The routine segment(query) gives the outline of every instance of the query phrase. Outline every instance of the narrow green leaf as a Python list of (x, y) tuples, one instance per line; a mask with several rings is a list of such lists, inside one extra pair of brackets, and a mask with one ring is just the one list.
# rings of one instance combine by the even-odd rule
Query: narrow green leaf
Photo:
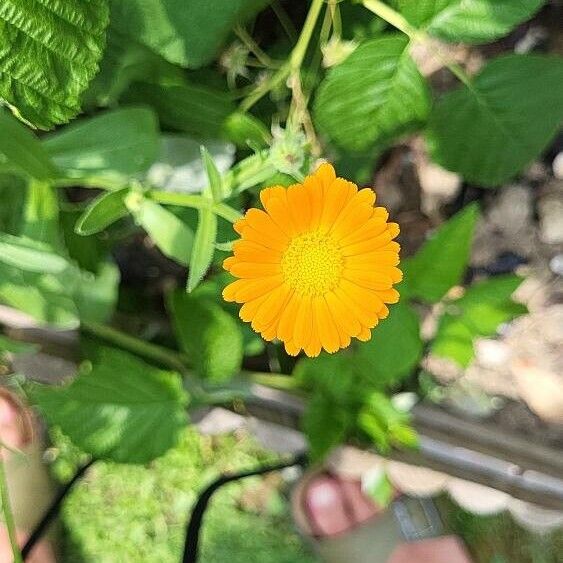
[(49, 129), (74, 117), (80, 111), (80, 96), (97, 71), (105, 43), (105, 30), (109, 20), (108, 0), (90, 0), (86, 2), (79, 0), (42, 0), (36, 3), (25, 0), (11, 0), (0, 4), (0, 57), (2, 61), (2, 72), (0, 76), (0, 99), (11, 106), (19, 117), (40, 128)]
[(415, 25), (425, 29), (428, 33), (446, 41), (470, 43), (485, 43), (506, 35), (518, 24), (532, 17), (547, 0), (400, 0), (399, 4), (401, 11), (409, 21)]
[(55, 274), (60, 273), (70, 266), (65, 258), (53, 252), (49, 246), (25, 237), (18, 237), (6, 234), (0, 233), (0, 261), (11, 266), (30, 272)]
[(507, 181), (531, 163), (548, 145), (559, 129), (563, 113), (563, 62), (560, 57), (535, 55), (506, 55), (490, 61), (474, 79), (470, 87), (464, 85), (458, 89), (447, 93), (436, 103), (430, 116), (427, 138), (433, 158), (445, 168), (459, 173), (468, 181), (484, 186), (497, 186)]
[(118, 298), (120, 275), (118, 267), (113, 262), (105, 262), (100, 265), (96, 274), (89, 272), (81, 271), (81, 278), (76, 291), (75, 300), (81, 322), (102, 323), (106, 323), (110, 321), (116, 307)]
[(76, 177), (87, 175), (119, 175), (128, 176), (145, 171), (154, 161), (158, 153), (159, 136), (155, 114), (149, 108), (124, 108), (111, 111), (89, 118), (81, 119), (47, 138), (43, 145), (56, 164), (69, 176)]
[(337, 144), (349, 150), (360, 151), (371, 147), (376, 143), (384, 143), (421, 125), (426, 119), (430, 105), (430, 101), (427, 84), (410, 57), (408, 50), (409, 41), (404, 35), (389, 35), (364, 42), (342, 63), (330, 71), (327, 77), (320, 85), (314, 106), (314, 115), (319, 128)]
[(200, 146), (201, 156), (208, 179), (208, 185), (204, 190), (204, 195), (207, 195), (211, 197), (215, 203), (220, 203), (224, 198), (222, 177), (215, 163), (208, 150), (204, 146)]
[(4, 155), (10, 162), (32, 177), (39, 180), (46, 180), (57, 176), (57, 170), (38, 139), (22, 124), (4, 110), (0, 110), (0, 153)]
[(168, 306), (172, 319), (175, 333), (180, 348), (187, 353), (196, 371), (202, 378), (218, 383), (226, 380), (238, 373), (241, 367), (243, 356), (243, 337), (238, 321), (228, 313), (214, 300), (205, 296), (204, 292), (196, 292), (192, 294), (188, 294), (182, 291), (175, 291), (169, 295)]
[(46, 243), (54, 249), (61, 249), (62, 243), (59, 225), (59, 207), (58, 190), (50, 184), (37, 181), (33, 181), (28, 184), (26, 201), (24, 207), (23, 222), (21, 234), (29, 238)]
[(187, 286), (187, 291), (190, 292), (194, 290), (204, 276), (212, 262), (214, 252), (217, 233), (217, 217), (212, 210), (198, 210), (199, 221), (193, 245), (193, 249), (191, 255)]
[(420, 324), (418, 316), (407, 303), (400, 302), (391, 306), (389, 317), (383, 321), (373, 330), (371, 340), (367, 342), (358, 344), (354, 358), (354, 367), (361, 375), (363, 380), (373, 389), (384, 389), (389, 386), (396, 384), (402, 379), (409, 376), (417, 365), (422, 355), (423, 345), (420, 334)]
[(237, 111), (230, 115), (225, 122), (224, 127), (225, 133), (229, 139), (239, 147), (244, 148), (251, 146), (257, 146), (263, 148), (267, 146), (271, 140), (271, 133), (263, 123), (255, 117), (250, 114)]
[(98, 459), (105, 459), (121, 463), (146, 463), (162, 455), (177, 443), (180, 433), (186, 425), (185, 409), (188, 399), (178, 373), (161, 371), (125, 352), (110, 348), (100, 348), (89, 367), (85, 365), (76, 379), (66, 387), (34, 386), (30, 394), (50, 423), (57, 426), (83, 451)]
[(194, 241), (193, 231), (175, 215), (160, 205), (135, 193), (130, 193), (125, 199), (126, 205), (139, 225), (147, 232), (151, 239), (164, 255), (185, 266), (189, 263)]
[(437, 302), (445, 295), (450, 288), (460, 283), (468, 263), (475, 226), (479, 217), (479, 210), (477, 204), (471, 204), (441, 226), (413, 257), (404, 261), (403, 268), (406, 283), (408, 287), (409, 296), (417, 297), (429, 302)]
[(125, 204), (125, 200), (130, 190), (126, 188), (112, 192), (107, 192), (102, 194), (91, 202), (78, 220), (75, 227), (75, 233), (82, 235), (90, 235), (101, 231), (120, 219), (126, 216), (129, 212)]

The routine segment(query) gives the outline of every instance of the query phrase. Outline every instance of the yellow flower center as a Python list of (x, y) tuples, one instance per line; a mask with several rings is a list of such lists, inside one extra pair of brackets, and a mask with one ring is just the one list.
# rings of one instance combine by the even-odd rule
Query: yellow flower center
[(283, 255), (281, 263), (284, 277), (290, 286), (299, 294), (312, 296), (317, 295), (322, 295), (334, 288), (340, 280), (343, 267), (343, 258), (337, 243), (328, 235), (323, 234), (318, 231), (313, 231), (294, 237)]

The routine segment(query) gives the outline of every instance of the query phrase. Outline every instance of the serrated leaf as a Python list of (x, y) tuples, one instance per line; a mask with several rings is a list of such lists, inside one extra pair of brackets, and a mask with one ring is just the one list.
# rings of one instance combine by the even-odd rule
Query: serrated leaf
[(125, 100), (130, 103), (140, 103), (150, 105), (158, 115), (161, 126), (172, 130), (183, 131), (199, 139), (220, 138), (226, 119), (235, 109), (231, 96), (225, 92), (201, 85), (189, 84), (171, 84), (161, 85), (139, 82), (135, 82), (127, 92)]
[(83, 451), (98, 459), (106, 459), (121, 463), (146, 463), (162, 455), (177, 443), (179, 435), (186, 423), (185, 409), (188, 398), (178, 374), (157, 369), (129, 354), (112, 348), (100, 348), (89, 370), (86, 366), (70, 385), (63, 387), (34, 386), (30, 394), (50, 423), (57, 426)]
[(188, 294), (181, 291), (176, 291), (169, 295), (168, 308), (172, 317), (174, 329), (180, 348), (187, 353), (194, 368), (201, 377), (210, 381), (219, 383), (228, 379), (237, 373), (241, 367), (243, 356), (243, 337), (237, 321), (216, 302), (200, 293)]
[(267, 3), (263, 0), (215, 0), (211, 10), (208, 0), (130, 0), (126, 3), (119, 0), (112, 0), (112, 22), (117, 28), (143, 43), (172, 63), (191, 68), (197, 68), (211, 61), (220, 45), (226, 38), (235, 22), (246, 17)]
[(479, 217), (479, 210), (477, 204), (470, 204), (451, 219), (439, 227), (429, 240), (425, 242), (415, 256), (404, 261), (403, 268), (409, 296), (420, 298), (428, 302), (437, 302), (445, 295), (450, 288), (460, 283), (468, 263), (475, 226)]
[(200, 146), (201, 156), (208, 180), (206, 188), (204, 190), (204, 195), (211, 197), (215, 203), (220, 203), (224, 197), (222, 184), (223, 184), (221, 175), (212, 157), (206, 147)]
[(383, 321), (373, 330), (371, 340), (367, 342), (358, 344), (354, 357), (354, 368), (362, 375), (362, 379), (373, 389), (383, 389), (398, 382), (409, 375), (416, 366), (422, 354), (423, 344), (420, 334), (420, 322), (417, 315), (407, 303), (400, 302), (391, 307), (389, 317)]
[[(39, 180), (45, 180), (53, 178), (57, 176), (58, 172), (56, 168), (38, 139), (21, 123), (7, 112), (0, 109), (0, 130), (2, 133), (0, 136), (0, 154), (4, 155), (10, 163), (14, 165), (32, 177)], [(1, 71), (0, 73), (0, 84), (1, 82)]]
[(512, 301), (511, 296), (522, 282), (522, 278), (514, 275), (504, 275), (485, 280), (477, 283), (470, 287), (461, 298), (455, 301), (449, 306), (448, 311), (441, 318), (436, 335), (432, 343), (431, 350), (434, 355), (449, 358), (455, 361), (463, 367), (467, 367), (473, 358), (474, 354), (473, 343), (476, 337), (493, 336), (501, 324), (527, 312), (525, 305)]
[(65, 258), (57, 254), (47, 245), (25, 237), (19, 237), (6, 234), (0, 232), (0, 261), (6, 264), (20, 269), (26, 271), (40, 273), (57, 274), (62, 272), (70, 266)]
[(47, 138), (44, 143), (46, 150), (56, 164), (69, 176), (78, 177), (89, 175), (119, 175), (128, 176), (145, 171), (154, 161), (158, 153), (159, 136), (156, 117), (149, 108), (125, 108), (106, 112), (91, 118), (81, 119)]
[(405, 36), (387, 35), (363, 43), (341, 64), (330, 71), (327, 77), (320, 85), (314, 107), (314, 115), (319, 128), (329, 136), (332, 141), (346, 149), (357, 151), (369, 148), (376, 143), (386, 142), (403, 133), (414, 129), (425, 121), (430, 105), (427, 85), (410, 56), (408, 50), (409, 41)]
[(125, 199), (129, 192), (128, 188), (125, 189), (103, 193), (89, 204), (78, 220), (75, 227), (75, 233), (82, 235), (89, 235), (97, 233), (105, 229), (113, 223), (126, 216), (129, 212), (125, 203)]
[(190, 259), (194, 238), (193, 232), (181, 219), (160, 205), (137, 194), (130, 193), (125, 200), (127, 206), (138, 225), (144, 229), (154, 243), (164, 255), (183, 265), (187, 265)]
[(2, 63), (0, 74), (0, 99), (14, 108), (19, 116), (39, 128), (48, 129), (57, 124), (65, 123), (80, 111), (80, 96), (97, 71), (105, 43), (105, 30), (109, 20), (108, 0), (91, 0), (87, 2), (76, 0), (43, 0), (39, 2), (30, 2), (26, 0), (7, 0), (0, 3), (0, 59)]
[(545, 149), (560, 127), (563, 111), (563, 61), (558, 57), (535, 55), (506, 55), (490, 61), (473, 80), (471, 86), (463, 86), (444, 95), (435, 105), (430, 117), (427, 136), (432, 156), (439, 164), (462, 175), (466, 180), (484, 186), (496, 186), (505, 182), (522, 170)]
[(545, 2), (544, 0), (400, 0), (400, 10), (413, 25), (426, 29), (430, 34), (447, 41), (470, 43), (485, 43), (506, 35), (518, 24), (532, 17)]
[(309, 455), (312, 462), (320, 462), (335, 447), (343, 442), (347, 434), (351, 430), (354, 420), (351, 413), (341, 408), (337, 408), (333, 402), (320, 393), (315, 393), (308, 403), (302, 421), (302, 428), (307, 438), (309, 445)]
[(202, 209), (197, 211), (199, 218), (191, 255), (187, 286), (187, 291), (190, 292), (195, 289), (204, 276), (212, 262), (215, 249), (215, 245), (217, 233), (217, 217), (213, 211), (209, 209)]

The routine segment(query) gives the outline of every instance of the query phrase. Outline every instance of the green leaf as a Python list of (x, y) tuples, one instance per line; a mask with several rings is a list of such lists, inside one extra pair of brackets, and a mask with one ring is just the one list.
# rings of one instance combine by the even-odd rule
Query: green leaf
[(23, 223), (21, 234), (29, 238), (46, 243), (54, 249), (61, 249), (62, 242), (59, 225), (59, 202), (57, 189), (52, 184), (37, 181), (33, 181), (28, 184), (23, 217)]
[(157, 369), (127, 353), (112, 348), (100, 348), (90, 367), (84, 366), (77, 378), (67, 387), (34, 386), (30, 393), (50, 424), (59, 426), (78, 448), (98, 459), (106, 459), (121, 463), (146, 463), (162, 455), (177, 443), (180, 433), (186, 424), (185, 410), (188, 400), (178, 374)]
[(211, 264), (213, 258), (217, 233), (217, 217), (212, 210), (198, 210), (199, 219), (190, 260), (190, 265), (187, 286), (187, 291), (192, 292), (203, 278), (208, 269)]
[(116, 191), (103, 193), (89, 204), (77, 222), (75, 228), (75, 233), (82, 235), (90, 235), (102, 231), (115, 222), (129, 214), (129, 212), (125, 203), (125, 199), (129, 192), (128, 188)]
[(0, 262), (10, 265), (25, 271), (40, 273), (58, 274), (65, 270), (69, 265), (65, 258), (57, 254), (47, 245), (33, 240), (26, 237), (19, 237), (6, 234), (0, 233)]
[(156, 117), (149, 108), (125, 108), (106, 112), (91, 118), (83, 119), (50, 136), (44, 143), (45, 148), (56, 164), (70, 176), (77, 177), (88, 175), (119, 175), (128, 176), (145, 171), (156, 158), (158, 151), (158, 131)]
[(183, 131), (199, 139), (220, 138), (227, 117), (236, 109), (230, 96), (225, 92), (200, 85), (184, 84), (171, 84), (163, 85), (135, 82), (128, 91), (125, 99), (130, 103), (138, 103), (149, 104), (156, 112), (162, 127), (178, 131)]
[(385, 508), (390, 504), (394, 496), (394, 488), (386, 474), (383, 467), (379, 467), (377, 472), (370, 472), (362, 478), (362, 491), (368, 495), (379, 507)]
[(514, 275), (505, 275), (491, 278), (477, 283), (470, 287), (461, 298), (453, 302), (441, 318), (436, 335), (432, 343), (431, 351), (435, 356), (451, 358), (463, 367), (468, 367), (474, 355), (473, 341), (477, 336), (493, 336), (501, 324), (527, 312), (525, 305), (513, 302), (511, 297), (522, 282), (522, 278)]
[(250, 114), (237, 111), (228, 117), (224, 124), (225, 133), (229, 139), (238, 146), (242, 148), (246, 148), (250, 146), (266, 147), (271, 140), (271, 136), (270, 132), (262, 122)]
[(11, 106), (17, 115), (37, 127), (47, 129), (57, 124), (66, 122), (80, 111), (80, 96), (97, 71), (105, 43), (105, 30), (109, 20), (108, 0), (91, 0), (87, 2), (79, 0), (43, 0), (39, 2), (30, 2), (26, 0), (11, 0), (0, 4), (0, 57), (2, 64), (0, 75), (0, 99)]
[(130, 193), (125, 199), (126, 205), (139, 225), (147, 232), (151, 239), (164, 255), (183, 265), (188, 265), (194, 239), (192, 230), (174, 214), (158, 204), (136, 193)]
[(408, 131), (414, 130), (426, 120), (430, 104), (427, 84), (410, 57), (408, 50), (409, 41), (405, 36), (389, 35), (364, 42), (342, 63), (329, 72), (327, 77), (320, 85), (314, 107), (314, 113), (318, 127), (337, 144), (347, 149), (358, 151), (369, 148), (376, 143), (384, 143)]
[[(32, 177), (39, 180), (46, 180), (57, 176), (57, 170), (38, 139), (22, 124), (19, 122), (7, 112), (0, 109), (0, 129), (2, 133), (0, 136), (0, 152), (8, 159), (9, 163), (13, 164)], [(0, 73), (0, 85), (1, 83), (1, 71)]]
[(34, 344), (19, 341), (8, 338), (0, 334), (0, 359), (7, 353), (12, 354), (21, 354), (30, 353), (36, 350), (38, 346)]
[(559, 129), (563, 112), (563, 62), (559, 57), (535, 55), (506, 55), (493, 60), (486, 65), (469, 86), (464, 86), (445, 95), (437, 102), (430, 116), (427, 137), (433, 158), (445, 168), (459, 173), (468, 181), (485, 186), (496, 186), (502, 184), (521, 171), (545, 149)]
[(81, 279), (77, 288), (75, 300), (81, 322), (99, 323), (101, 324), (110, 321), (116, 307), (118, 298), (120, 275), (118, 267), (113, 262), (105, 262), (100, 265), (97, 274), (85, 271), (81, 272)]
[(218, 49), (236, 22), (250, 15), (265, 4), (265, 0), (215, 0), (211, 8), (207, 0), (130, 0), (126, 3), (119, 0), (112, 0), (112, 22), (119, 29), (145, 44), (171, 62), (185, 67), (196, 68), (211, 62)]
[(0, 204), (0, 231), (12, 234), (20, 234), (22, 217), (26, 195), (26, 181), (21, 177), (15, 174), (7, 173), (8, 174), (0, 173), (0, 200), (3, 204)]
[(410, 424), (410, 415), (395, 408), (387, 396), (378, 392), (373, 392), (368, 396), (364, 406), (358, 416), (358, 425), (373, 441), (378, 450), (383, 453), (388, 453), (392, 446), (401, 447), (413, 447), (417, 445), (417, 437)]
[(425, 29), (428, 33), (446, 41), (470, 43), (485, 43), (506, 35), (518, 24), (532, 17), (545, 2), (545, 0), (423, 0), (419, 1), (407, 0), (400, 0), (400, 10), (412, 24)]
[(72, 270), (65, 270), (64, 274), (54, 275), (29, 272), (0, 263), (0, 302), (19, 310), (30, 315), (41, 325), (50, 325), (66, 329), (76, 328), (78, 324), (78, 314), (73, 297), (76, 280), (76, 272)]
[(190, 294), (180, 291), (175, 291), (169, 295), (168, 308), (171, 314), (175, 332), (180, 348), (187, 353), (195, 369), (202, 378), (215, 382), (223, 382), (239, 372), (243, 357), (243, 337), (237, 321), (215, 301), (198, 292)]
[(219, 203), (223, 200), (224, 194), (223, 195), (222, 177), (212, 157), (207, 149), (203, 146), (201, 146), (201, 156), (208, 179), (208, 185), (206, 189), (204, 189), (204, 194), (211, 198), (215, 203)]
[(460, 283), (466, 268), (469, 258), (475, 226), (479, 217), (479, 210), (477, 204), (470, 204), (451, 219), (439, 227), (427, 242), (426, 241), (416, 255), (403, 263), (403, 270), (410, 297), (417, 297), (428, 302), (437, 302), (445, 295), (450, 288)]
[(354, 367), (361, 374), (364, 381), (369, 384), (370, 388), (383, 389), (388, 386), (395, 384), (412, 373), (422, 355), (423, 345), (420, 335), (420, 325), (418, 316), (409, 305), (403, 302), (391, 306), (389, 317), (383, 321), (373, 330), (371, 340), (367, 342), (358, 344), (354, 358)]
[(336, 408), (334, 403), (318, 392), (309, 401), (301, 423), (309, 444), (309, 453), (310, 459), (313, 463), (322, 461), (331, 450), (342, 443), (351, 429), (354, 420), (351, 413), (341, 408)]

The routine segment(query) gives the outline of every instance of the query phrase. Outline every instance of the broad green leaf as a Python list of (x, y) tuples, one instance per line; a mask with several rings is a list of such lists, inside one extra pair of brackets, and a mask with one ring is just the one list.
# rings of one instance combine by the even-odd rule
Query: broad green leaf
[(11, 0), (0, 3), (0, 58), (2, 65), (0, 76), (0, 99), (11, 106), (17, 115), (37, 127), (47, 129), (69, 120), (80, 111), (80, 96), (97, 71), (105, 43), (105, 30), (109, 20), (108, 0), (91, 0), (86, 2), (79, 0), (42, 0), (36, 3), (25, 0)]
[(430, 117), (427, 137), (433, 158), (445, 168), (459, 173), (468, 181), (485, 186), (496, 186), (505, 182), (522, 170), (546, 148), (560, 127), (563, 111), (563, 60), (554, 56), (528, 55), (506, 55), (490, 61), (473, 80), (470, 86), (463, 85), (458, 89), (446, 94), (436, 103)]
[(21, 176), (10, 173), (0, 173), (0, 231), (12, 234), (16, 234), (20, 233), (22, 217), (26, 195), (26, 181)]
[(69, 264), (65, 258), (57, 254), (47, 245), (33, 240), (26, 237), (19, 237), (6, 234), (0, 233), (0, 262), (10, 265), (25, 271), (40, 273), (58, 274), (68, 268)]
[(42, 274), (26, 271), (0, 263), (0, 302), (19, 310), (30, 315), (41, 325), (50, 325), (60, 328), (69, 329), (78, 327), (78, 314), (73, 296), (77, 281), (76, 272), (72, 269), (58, 275)]
[(400, 9), (407, 19), (415, 26), (424, 28), (431, 34), (446, 41), (470, 43), (485, 43), (506, 35), (518, 24), (532, 17), (547, 0), (400, 0)]
[(201, 377), (210, 381), (219, 383), (228, 379), (240, 371), (243, 357), (243, 337), (238, 322), (215, 301), (206, 297), (201, 291), (190, 294), (180, 291), (176, 291), (170, 294), (168, 301), (168, 308), (171, 314), (174, 329), (180, 348), (187, 353), (194, 368)]
[(117, 303), (118, 297), (120, 274), (119, 270), (115, 264), (111, 262), (104, 262), (99, 267), (98, 272), (94, 274), (90, 272), (82, 271), (80, 282), (77, 288), (75, 300), (81, 322), (104, 323), (110, 321), (115, 309)]
[(302, 428), (307, 438), (309, 445), (309, 455), (312, 462), (320, 462), (335, 447), (343, 443), (354, 422), (354, 418), (350, 412), (337, 406), (323, 394), (317, 392), (308, 402), (306, 410), (302, 420)]
[(75, 233), (82, 235), (90, 235), (102, 231), (115, 222), (129, 214), (129, 212), (125, 203), (125, 199), (129, 192), (127, 188), (112, 192), (107, 192), (102, 194), (91, 202), (78, 220), (75, 227)]
[(437, 302), (445, 295), (450, 288), (460, 283), (466, 268), (469, 258), (475, 226), (479, 217), (479, 212), (477, 204), (471, 204), (438, 228), (428, 241), (426, 241), (416, 255), (403, 263), (403, 270), (410, 297), (417, 297), (428, 302)]
[(192, 292), (203, 278), (210, 266), (214, 255), (217, 232), (217, 217), (213, 211), (209, 210), (198, 210), (199, 219), (192, 250), (189, 269), (187, 287), (187, 292)]
[(21, 234), (29, 238), (46, 243), (55, 249), (61, 249), (62, 243), (59, 226), (59, 207), (58, 190), (48, 183), (36, 181), (33, 181), (28, 184), (23, 216), (23, 222)]
[(212, 7), (207, 0), (130, 0), (126, 2), (119, 0), (112, 0), (112, 24), (125, 33), (130, 35), (164, 57), (170, 62), (191, 68), (197, 68), (210, 62), (236, 22), (250, 15), (265, 4), (265, 0), (214, 0)]
[(329, 72), (327, 77), (320, 85), (314, 107), (314, 115), (319, 128), (337, 144), (347, 149), (357, 151), (370, 148), (377, 143), (384, 143), (401, 134), (419, 127), (426, 119), (430, 104), (427, 84), (410, 57), (408, 50), (409, 41), (405, 36), (387, 35), (363, 43), (342, 63)]
[(115, 174), (127, 176), (145, 171), (156, 158), (158, 151), (158, 132), (156, 118), (153, 112), (146, 108), (124, 108), (111, 111), (89, 118), (81, 119), (49, 137), (43, 145), (55, 163), (70, 176), (77, 177), (88, 175), (102, 175)]
[(201, 146), (201, 156), (208, 180), (208, 184), (204, 190), (204, 194), (211, 198), (216, 203), (220, 203), (224, 197), (222, 184), (223, 184), (221, 175), (212, 157), (207, 149), (203, 146)]
[(50, 424), (59, 426), (78, 448), (98, 459), (106, 459), (121, 463), (146, 463), (162, 455), (177, 443), (180, 434), (186, 423), (185, 409), (188, 401), (179, 374), (154, 368), (132, 355), (112, 348), (100, 348), (90, 367), (84, 366), (78, 376), (70, 385), (63, 387), (33, 386), (30, 394)]
[(199, 139), (220, 138), (227, 117), (234, 111), (235, 107), (230, 96), (225, 92), (201, 85), (183, 84), (173, 84), (161, 85), (139, 82), (135, 82), (128, 91), (125, 99), (130, 103), (141, 103), (150, 105), (156, 112), (162, 127), (178, 131), (183, 131)]
[[(39, 180), (46, 180), (57, 176), (57, 170), (56, 168), (38, 139), (21, 123), (11, 115), (7, 111), (0, 109), (0, 153), (6, 157), (9, 163), (14, 165), (32, 177)], [(0, 93), (1, 89), (1, 73), (0, 75)]]
[(412, 373), (422, 355), (423, 345), (420, 334), (420, 325), (418, 316), (407, 303), (400, 302), (391, 306), (389, 317), (381, 322), (372, 332), (372, 337), (370, 341), (358, 344), (353, 361), (355, 369), (361, 374), (364, 381), (373, 389), (383, 389), (388, 386), (395, 384)]
[(505, 275), (491, 278), (477, 283), (469, 288), (461, 298), (453, 302), (448, 308), (446, 313), (441, 317), (436, 336), (433, 340), (431, 350), (434, 355), (452, 359), (463, 367), (467, 367), (473, 358), (474, 354), (473, 342), (476, 337), (493, 336), (500, 325), (520, 315), (525, 314), (527, 310), (524, 305), (512, 301), (511, 296), (522, 282), (522, 278), (514, 275)]
[(125, 200), (126, 204), (136, 221), (147, 233), (151, 239), (164, 255), (183, 265), (187, 265), (191, 256), (194, 237), (192, 230), (175, 215), (160, 205), (135, 193), (130, 193)]

